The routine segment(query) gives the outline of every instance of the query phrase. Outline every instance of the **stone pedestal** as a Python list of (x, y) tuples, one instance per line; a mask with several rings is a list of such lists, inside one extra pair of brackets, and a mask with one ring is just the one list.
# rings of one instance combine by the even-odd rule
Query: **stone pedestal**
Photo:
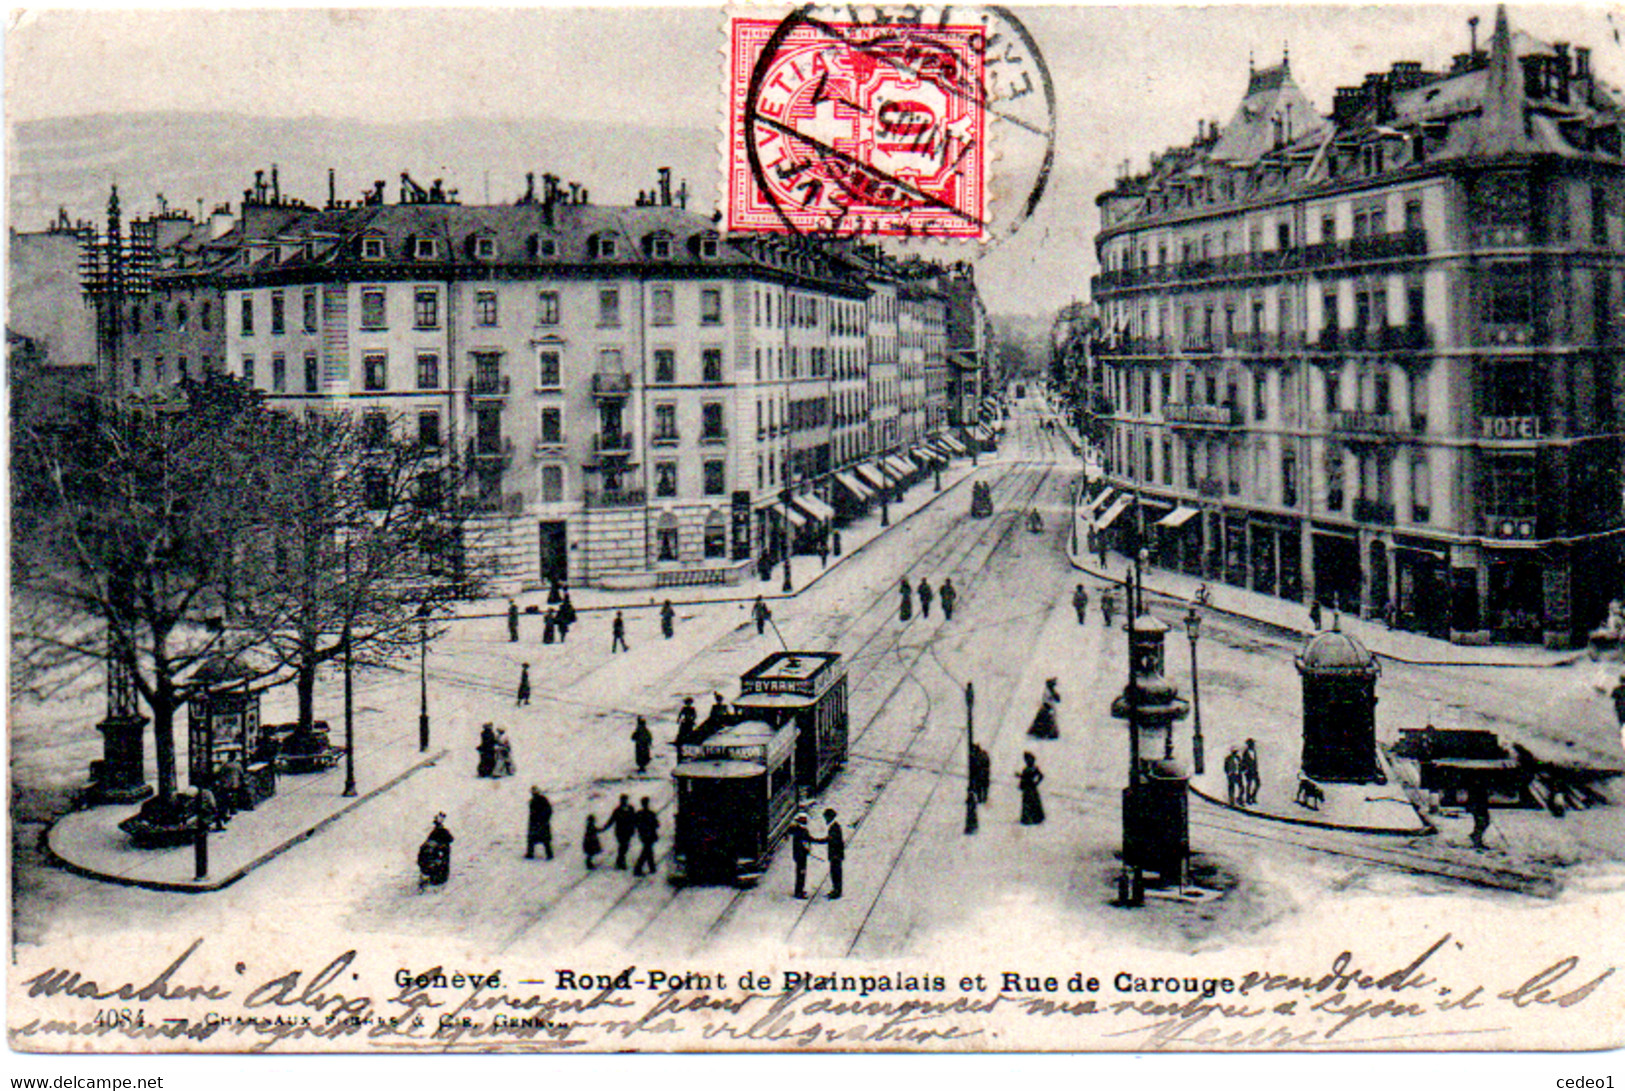
[(145, 780), (143, 750), (145, 718), (137, 715), (109, 716), (96, 726), (104, 738), (104, 757), (91, 763), (89, 799), (95, 804), (140, 802), (154, 794), (154, 789)]

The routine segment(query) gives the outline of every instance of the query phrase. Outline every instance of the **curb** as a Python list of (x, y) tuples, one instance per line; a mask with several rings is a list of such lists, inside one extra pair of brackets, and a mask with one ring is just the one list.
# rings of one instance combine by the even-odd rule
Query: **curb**
[(166, 892), (196, 894), (217, 891), (231, 885), (255, 869), (310, 838), (336, 821), (420, 771), (434, 765), (448, 754), (448, 750), (443, 749), (432, 756), (421, 760), (377, 787), (358, 797), (347, 805), (215, 881), (185, 883), (166, 880), (153, 880), (106, 874), (68, 861), (52, 848), (49, 841), (50, 831), (57, 823), (48, 828), (43, 839), (43, 847), (49, 861), (66, 871), (102, 882)]
[(1187, 786), (1191, 794), (1228, 812), (1286, 824), (1321, 829), (1380, 836), (1399, 836), (1408, 837), (1431, 836), (1438, 832), (1434, 826), (1426, 825), (1420, 828), (1404, 830), (1390, 828), (1339, 824), (1276, 814), (1269, 812), (1235, 807), (1207, 794), (1188, 781)]
[[(1550, 663), (1531, 663), (1502, 660), (1472, 661), (1412, 658), (1388, 652), (1372, 650), (1371, 654), (1377, 658), (1412, 666), (1462, 668), (1479, 667), (1501, 669), (1551, 669), (1574, 665), (1584, 656), (1585, 652), (1578, 652)], [(1279, 622), (1210, 604), (1202, 608), (1212, 614), (1224, 615), (1302, 639), (1307, 639), (1315, 634)], [(1126, 580), (1091, 568), (1069, 553), (1069, 560), (1073, 568), (1103, 581), (1121, 586), (1126, 584)], [(1177, 593), (1148, 587), (1148, 593), (1157, 597), (1195, 606), (1195, 599)]]

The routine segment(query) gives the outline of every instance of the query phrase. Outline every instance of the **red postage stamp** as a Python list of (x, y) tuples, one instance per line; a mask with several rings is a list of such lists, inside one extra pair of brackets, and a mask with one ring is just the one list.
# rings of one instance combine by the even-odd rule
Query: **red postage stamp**
[(730, 25), (728, 88), (730, 113), (726, 169), (727, 225), (730, 230), (810, 234), (981, 239), (986, 231), (988, 155), (984, 71), (986, 30), (980, 25), (873, 24), (827, 21), (802, 11), (781, 21), (738, 17)]

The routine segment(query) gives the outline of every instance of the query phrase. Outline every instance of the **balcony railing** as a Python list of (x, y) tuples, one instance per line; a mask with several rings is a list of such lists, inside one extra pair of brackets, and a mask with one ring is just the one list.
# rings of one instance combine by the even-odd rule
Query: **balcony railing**
[(1205, 280), (1221, 277), (1246, 277), (1328, 266), (1422, 256), (1427, 253), (1427, 236), (1425, 230), (1417, 229), (1314, 244), (1300, 247), (1211, 258), (1197, 258), (1182, 262), (1102, 272), (1091, 279), (1095, 294), (1122, 289)]
[(1378, 413), (1356, 410), (1339, 410), (1330, 412), (1328, 422), (1332, 432), (1390, 435), (1397, 431), (1395, 415), (1389, 412)]
[(561, 436), (553, 438), (537, 438), (534, 443), (534, 454), (539, 457), (545, 455), (552, 455), (560, 453), (565, 449), (566, 443), (565, 437)]
[(677, 446), (680, 442), (680, 435), (675, 432), (658, 432), (650, 437), (650, 445), (657, 447), (670, 447)]
[(1225, 483), (1222, 478), (1214, 477), (1200, 478), (1196, 483), (1196, 488), (1199, 495), (1211, 498), (1224, 496), (1225, 490)]
[(1235, 426), (1241, 422), (1239, 407), (1231, 403), (1213, 405), (1172, 402), (1165, 402), (1162, 408), (1163, 419), (1173, 423), (1212, 426)]
[(618, 372), (595, 372), (592, 377), (591, 387), (593, 395), (597, 397), (614, 397), (619, 398), (628, 396), (632, 388), (632, 379), (630, 373)]
[(474, 461), (487, 462), (510, 458), (513, 452), (513, 443), (510, 437), (497, 437), (470, 440), (470, 456)]
[(467, 384), (467, 393), (470, 399), (485, 398), (501, 398), (507, 396), (510, 392), (511, 381), (509, 376), (474, 376), (469, 378)]
[(1366, 524), (1391, 525), (1394, 521), (1395, 510), (1393, 503), (1356, 497), (1353, 503), (1353, 514), (1355, 521)]
[(596, 433), (593, 437), (593, 452), (599, 455), (625, 455), (630, 454), (632, 447), (632, 438), (630, 433), (625, 432)]
[(701, 445), (712, 446), (727, 444), (727, 434), (724, 430), (714, 432), (705, 432), (701, 434), (699, 441)]
[(645, 502), (646, 494), (644, 490), (632, 490), (588, 491), (585, 495), (586, 506), (590, 508), (610, 508), (642, 506)]

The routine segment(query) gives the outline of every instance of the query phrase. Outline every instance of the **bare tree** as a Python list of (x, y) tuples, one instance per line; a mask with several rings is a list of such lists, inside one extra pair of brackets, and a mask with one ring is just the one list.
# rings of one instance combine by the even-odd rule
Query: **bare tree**
[(359, 416), (329, 411), (282, 420), (271, 464), (275, 480), (259, 547), (271, 555), (276, 585), (243, 605), (245, 628), (266, 634), (277, 659), (289, 666), (296, 684), (300, 725), (308, 728), (315, 720), (315, 688), (320, 668), (349, 652), (355, 663), (378, 666), (411, 649), (445, 616), (453, 600), (480, 593), (479, 571), (466, 558), (462, 540), (466, 513), (457, 466), (439, 447), (405, 435), (403, 422), (375, 411)]
[(177, 787), (175, 712), (209, 683), (198, 669), (217, 656), (238, 659), (252, 681), (274, 675), (278, 662), (264, 654), (266, 634), (225, 622), (238, 603), (260, 595), (271, 576), (250, 544), (271, 495), (271, 478), (259, 457), (271, 442), (275, 420), (254, 392), (229, 378), (212, 374), (174, 388), (162, 399), (135, 406), (99, 397), (67, 427), (23, 414), (15, 424), (13, 546), (14, 638), (22, 684), (40, 684), (77, 663), (98, 662), (127, 674), (151, 714), (160, 797), (172, 801)]

